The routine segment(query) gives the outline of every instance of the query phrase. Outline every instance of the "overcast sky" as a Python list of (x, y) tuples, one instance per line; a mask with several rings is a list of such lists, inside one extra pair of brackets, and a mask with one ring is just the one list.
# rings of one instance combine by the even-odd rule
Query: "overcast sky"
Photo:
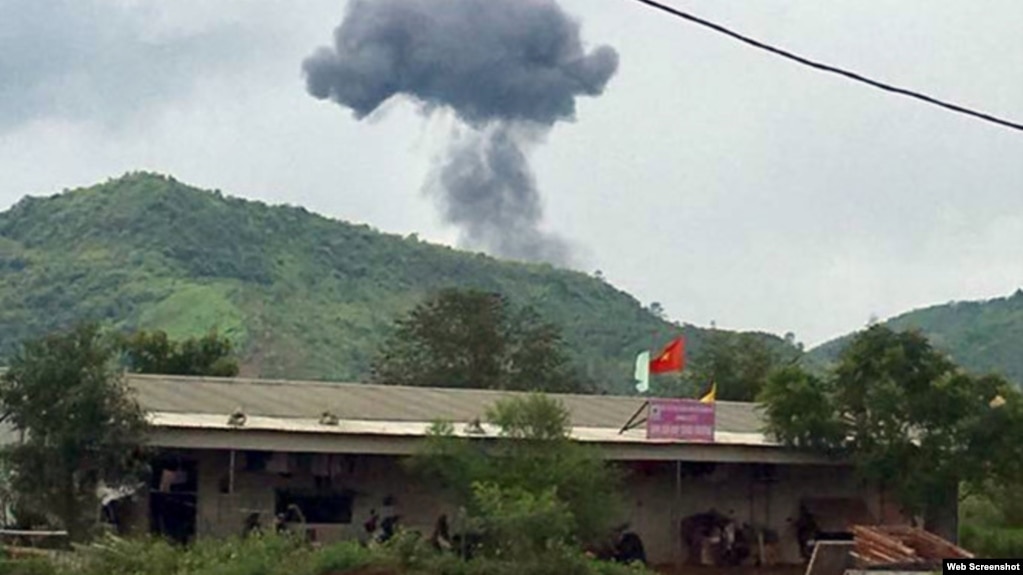
[[(602, 270), (607, 279), (645, 302), (659, 301), (672, 319), (703, 325), (794, 334), (809, 346), (862, 327), (872, 315), (882, 318), (924, 305), (1006, 295), (1020, 287), (1023, 268), (1023, 134), (795, 65), (625, 0), (561, 0), (564, 8), (580, 19), (586, 45), (608, 44), (618, 51), (620, 63), (603, 96), (579, 99), (576, 122), (558, 124), (531, 155), (545, 208), (544, 228), (576, 245), (581, 271)], [(3, 0), (0, 11), (0, 210), (27, 194), (39, 195), (95, 183), (137, 168), (158, 171), (195, 185), (268, 202), (296, 204), (329, 216), (455, 246), (459, 232), (445, 225), (422, 187), (456, 124), (450, 113), (425, 116), (407, 101), (395, 100), (361, 123), (339, 107), (306, 94), (300, 63), (319, 46), (328, 45), (345, 12), (343, 0), (175, 0)], [(1012, 0), (906, 2), (873, 0), (719, 2), (672, 0), (673, 4), (798, 52), (884, 80), (1023, 122), (1023, 2)]]

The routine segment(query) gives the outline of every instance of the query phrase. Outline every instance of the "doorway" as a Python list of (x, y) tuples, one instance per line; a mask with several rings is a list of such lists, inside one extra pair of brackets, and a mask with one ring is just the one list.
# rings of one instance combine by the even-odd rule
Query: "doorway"
[(191, 541), (196, 533), (198, 493), (198, 467), (195, 461), (181, 458), (160, 458), (152, 464), (153, 472), (150, 483), (150, 530), (153, 535), (164, 537), (176, 543), (185, 544)]

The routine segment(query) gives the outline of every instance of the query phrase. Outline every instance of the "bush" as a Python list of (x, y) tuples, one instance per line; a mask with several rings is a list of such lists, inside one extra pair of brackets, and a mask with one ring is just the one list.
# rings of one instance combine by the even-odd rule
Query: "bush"
[(1016, 484), (1007, 485), (989, 482), (965, 498), (960, 504), (960, 539), (963, 547), (982, 557), (1003, 558), (1023, 557), (1023, 497), (1020, 486)]
[[(539, 529), (545, 537), (586, 545), (606, 539), (618, 510), (617, 506), (621, 476), (594, 451), (570, 439), (569, 412), (560, 401), (541, 394), (534, 394), (524, 397), (498, 400), (487, 413), (488, 422), (498, 427), (502, 439), (487, 450), (473, 440), (457, 437), (450, 423), (438, 422), (431, 430), (430, 440), (425, 450), (411, 461), (413, 471), (421, 474), (425, 480), (447, 487), (456, 501), (465, 506), (471, 518), (519, 537), (536, 535)], [(507, 545), (505, 552), (522, 542)], [(553, 527), (559, 531), (556, 535), (548, 531)], [(517, 525), (500, 526), (509, 521)], [(537, 519), (537, 515), (546, 515), (546, 519)]]
[(225, 541), (207, 540), (195, 545), (184, 554), (184, 571), (190, 575), (306, 575), (310, 572), (311, 552), (298, 537), (287, 535), (267, 535)]
[(436, 562), (438, 554), (434, 548), (416, 532), (408, 531), (399, 528), (398, 532), (385, 544), (381, 547), (376, 549), (377, 553), (372, 558), (372, 564), (376, 566), (395, 566), (399, 571), (432, 572), (428, 567)]
[(55, 565), (47, 559), (30, 559), (24, 560), (0, 559), (0, 574), (9, 575), (58, 575), (58, 571)]
[(175, 573), (184, 554), (182, 550), (158, 539), (142, 539), (126, 540), (111, 538), (103, 542), (92, 545), (84, 551), (74, 571), (84, 574), (102, 574), (117, 575), (121, 574), (144, 575), (156, 575), (162, 573)]
[(557, 547), (568, 544), (573, 530), (573, 518), (565, 503), (558, 499), (554, 488), (548, 488), (536, 494), (520, 487), (503, 487), (490, 483), (474, 483), (474, 496), (486, 542), (484, 552), (489, 555), (510, 558), (520, 558), (533, 557)]
[[(373, 573), (377, 575), (642, 575), (651, 573), (642, 568), (599, 562), (568, 546), (553, 545), (523, 557), (485, 556), (466, 561), (451, 553), (439, 553), (414, 532), (400, 532), (385, 545), (366, 548), (354, 542), (345, 542), (314, 549), (296, 537), (273, 535), (240, 539), (201, 541), (189, 547), (178, 547), (156, 539), (123, 540), (112, 538), (84, 549), (66, 561), (54, 562), (44, 559), (13, 561), (0, 559), (0, 574), (7, 575), (343, 575), (351, 573)], [(518, 540), (529, 540), (521, 532), (513, 535)], [(516, 513), (502, 514), (515, 517)]]
[(213, 540), (201, 541), (187, 548), (174, 546), (160, 539), (143, 539), (125, 540), (113, 538), (85, 549), (72, 569), (63, 570), (78, 575), (307, 575), (313, 574), (312, 552), (295, 537), (272, 535), (245, 539)]
[(339, 543), (322, 548), (313, 555), (311, 562), (311, 575), (326, 575), (334, 573), (339, 573), (367, 566), (374, 561), (374, 552), (353, 541)]
[(536, 575), (642, 575), (652, 573), (641, 566), (629, 566), (590, 559), (574, 549), (562, 547), (528, 557), (514, 560), (487, 558), (475, 559), (465, 563), (465, 571), (423, 571), (432, 575), (463, 575)]
[(988, 558), (1012, 558), (1023, 557), (1023, 528), (993, 527), (970, 524), (962, 525), (960, 536), (961, 540), (961, 545), (979, 557)]

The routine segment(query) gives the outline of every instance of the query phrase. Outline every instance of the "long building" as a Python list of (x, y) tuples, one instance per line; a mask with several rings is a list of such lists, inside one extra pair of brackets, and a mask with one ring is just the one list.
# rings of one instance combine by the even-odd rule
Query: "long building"
[[(294, 509), (300, 509), (301, 526), (312, 540), (325, 541), (366, 536), (364, 526), (373, 517), (400, 516), (401, 525), (429, 534), (441, 513), (456, 518), (457, 509), (438, 488), (407, 472), (401, 461), (418, 451), (432, 423), (441, 419), (454, 423), (456, 433), (476, 442), (496, 441), (496, 430), (484, 424), (487, 408), (513, 392), (405, 387), (359, 384), (131, 375), (127, 379), (154, 426), (149, 440), (159, 454), (149, 485), (112, 514), (122, 523), (180, 539), (237, 535), (256, 522), (267, 527), (281, 514), (295, 521)], [(641, 538), (651, 563), (708, 562), (693, 545), (694, 518), (714, 516), (754, 529), (760, 542), (749, 561), (792, 564), (803, 561), (799, 531), (809, 514), (820, 532), (844, 532), (853, 523), (906, 522), (882, 491), (858, 481), (849, 466), (777, 445), (762, 434), (763, 421), (754, 404), (716, 401), (712, 441), (650, 439), (643, 424), (625, 430), (628, 422), (645, 413), (645, 398), (598, 395), (553, 395), (571, 412), (572, 439), (597, 447), (606, 459), (629, 470), (622, 497), (623, 521)]]

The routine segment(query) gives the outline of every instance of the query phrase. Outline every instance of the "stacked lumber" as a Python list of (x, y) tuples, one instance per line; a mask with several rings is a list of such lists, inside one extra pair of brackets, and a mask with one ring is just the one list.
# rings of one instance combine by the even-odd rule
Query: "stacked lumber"
[(888, 564), (902, 564), (915, 562), (916, 556), (914, 549), (904, 544), (899, 539), (889, 536), (875, 527), (853, 526), (854, 548), (850, 555), (863, 567)]
[(880, 528), (886, 533), (892, 536), (900, 538), (915, 550), (919, 556), (934, 559), (958, 559), (973, 558), (974, 554), (934, 534), (922, 529), (905, 526), (888, 526)]
[(973, 558), (973, 554), (944, 539), (922, 529), (905, 526), (854, 526), (852, 529), (854, 537), (854, 549), (850, 554), (862, 568), (898, 567), (902, 568), (917, 567), (924, 569), (932, 569), (941, 565), (941, 559), (964, 558)]

